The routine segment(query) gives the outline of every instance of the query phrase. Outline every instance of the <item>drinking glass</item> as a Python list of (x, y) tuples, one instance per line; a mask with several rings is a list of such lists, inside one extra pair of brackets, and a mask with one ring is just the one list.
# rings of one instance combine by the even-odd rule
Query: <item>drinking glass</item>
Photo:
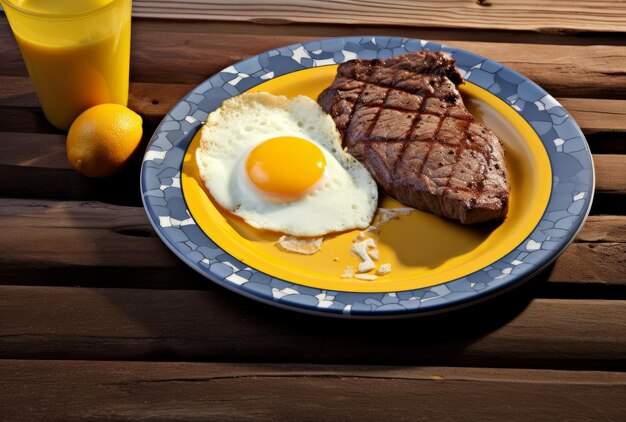
[(127, 105), (129, 77), (131, 11), (131, 0), (0, 0), (20, 50), (44, 113), (48, 121), (57, 128), (67, 130), (75, 118), (83, 111), (92, 106), (103, 103), (115, 103)]

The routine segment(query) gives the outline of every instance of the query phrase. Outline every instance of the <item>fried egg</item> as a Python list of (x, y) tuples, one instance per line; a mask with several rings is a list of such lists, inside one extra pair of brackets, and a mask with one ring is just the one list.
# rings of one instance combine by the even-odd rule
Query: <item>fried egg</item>
[(297, 236), (320, 236), (328, 233), (368, 227), (377, 208), (378, 196), (377, 185), (363, 165), (341, 148), (340, 136), (331, 117), (325, 113), (315, 101), (305, 96), (299, 96), (292, 99), (261, 92), (243, 94), (224, 101), (221, 107), (209, 115), (201, 130), (200, 144), (196, 154), (196, 160), (201, 178), (214, 200), (225, 209), (244, 219), (251, 226)]

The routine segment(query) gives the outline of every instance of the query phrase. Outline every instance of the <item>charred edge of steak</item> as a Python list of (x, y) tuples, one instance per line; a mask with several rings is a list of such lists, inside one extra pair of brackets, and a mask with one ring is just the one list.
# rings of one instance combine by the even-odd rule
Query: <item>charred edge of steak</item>
[(455, 86), (463, 82), (454, 60), (441, 53), (422, 51), (384, 60), (353, 60), (339, 65), (334, 83), (320, 94), (318, 102), (326, 112), (332, 116), (342, 137), (343, 147), (365, 165), (379, 185), (391, 196), (406, 205), (465, 223), (472, 223), (504, 219), (508, 210), (509, 187), (502, 143), (493, 133), (467, 111)]
[(384, 67), (385, 68), (425, 75), (436, 75), (444, 77), (448, 79), (456, 85), (463, 83), (463, 78), (455, 65), (455, 60), (439, 52), (434, 53), (426, 51), (420, 51), (388, 59), (376, 59), (368, 60), (356, 59), (343, 63), (338, 67), (337, 76), (348, 77), (357, 80), (366, 80), (365, 75), (370, 75), (373, 69)]

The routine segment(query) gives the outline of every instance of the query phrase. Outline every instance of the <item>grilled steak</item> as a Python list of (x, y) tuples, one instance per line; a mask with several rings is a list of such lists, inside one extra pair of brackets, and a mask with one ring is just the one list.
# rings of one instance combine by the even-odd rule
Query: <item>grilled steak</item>
[(332, 116), (342, 137), (344, 148), (365, 165), (379, 185), (391, 196), (405, 205), (466, 223), (473, 223), (504, 218), (508, 210), (509, 186), (502, 143), (492, 132), (468, 112), (456, 87), (463, 81), (454, 61), (441, 53), (422, 51), (384, 60), (352, 60), (340, 65), (334, 83), (320, 94), (318, 101), (324, 110)]

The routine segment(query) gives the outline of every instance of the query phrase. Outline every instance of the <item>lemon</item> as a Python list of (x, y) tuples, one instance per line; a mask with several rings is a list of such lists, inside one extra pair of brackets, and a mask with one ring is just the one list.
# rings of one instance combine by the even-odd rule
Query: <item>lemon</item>
[(66, 140), (67, 157), (74, 170), (88, 177), (105, 177), (114, 174), (124, 166), (140, 144), (142, 135), (142, 118), (138, 114), (126, 107), (118, 104), (100, 104), (86, 110), (75, 119), (70, 128)]

